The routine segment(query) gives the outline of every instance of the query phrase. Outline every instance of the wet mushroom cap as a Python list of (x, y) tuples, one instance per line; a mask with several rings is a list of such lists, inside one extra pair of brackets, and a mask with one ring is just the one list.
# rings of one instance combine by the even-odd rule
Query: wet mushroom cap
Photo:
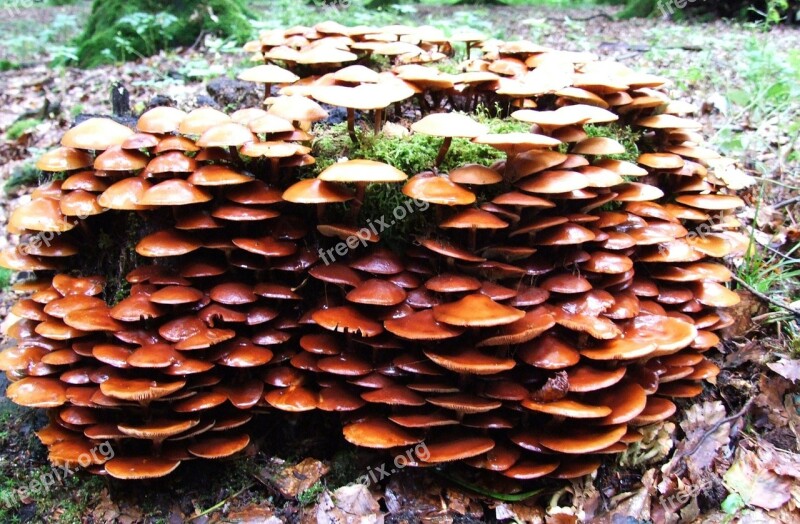
[(455, 302), (434, 306), (433, 311), (434, 317), (437, 321), (456, 326), (486, 327), (510, 324), (524, 316), (525, 312), (493, 301), (488, 297), (482, 294), (471, 294)]
[(106, 473), (115, 478), (126, 480), (136, 480), (165, 477), (174, 471), (180, 465), (180, 461), (163, 458), (147, 456), (141, 457), (115, 457), (108, 461), (104, 466)]
[(351, 424), (344, 427), (343, 431), (345, 439), (351, 443), (359, 446), (377, 449), (385, 449), (410, 446), (418, 443), (422, 440), (399, 426), (387, 420), (375, 419), (367, 419), (362, 421)]

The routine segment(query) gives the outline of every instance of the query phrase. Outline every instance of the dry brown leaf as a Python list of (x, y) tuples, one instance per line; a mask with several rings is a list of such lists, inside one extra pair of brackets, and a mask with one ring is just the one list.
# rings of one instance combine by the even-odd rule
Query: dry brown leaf
[(760, 446), (757, 453), (741, 447), (737, 450), (736, 459), (724, 476), (723, 480), (727, 489), (740, 495), (747, 505), (754, 506), (769, 510), (779, 508), (791, 499), (792, 477), (776, 473), (774, 469), (778, 460), (773, 451)]
[(676, 456), (683, 451), (693, 451), (690, 456), (690, 460), (684, 457), (690, 468), (696, 471), (700, 471), (711, 465), (717, 455), (719, 449), (728, 445), (730, 437), (730, 423), (724, 423), (712, 433), (706, 436), (706, 432), (726, 416), (725, 408), (720, 401), (712, 401), (694, 405), (687, 409), (683, 420), (680, 424), (686, 435), (685, 439), (679, 444)]
[(495, 517), (499, 521), (510, 519), (514, 522), (523, 522), (527, 524), (544, 524), (545, 520), (544, 512), (541, 508), (521, 503), (499, 503), (495, 508)]
[(281, 520), (275, 516), (272, 508), (259, 506), (249, 506), (237, 511), (231, 511), (225, 518), (226, 522), (238, 524), (280, 524)]
[(329, 471), (329, 467), (317, 460), (312, 458), (306, 458), (298, 464), (282, 469), (275, 478), (274, 482), (282, 494), (288, 498), (294, 498), (300, 493), (309, 489), (324, 475)]
[(317, 524), (383, 524), (384, 516), (380, 511), (380, 507), (367, 487), (361, 484), (353, 484), (339, 488), (333, 492), (324, 491), (320, 497), (316, 510)]

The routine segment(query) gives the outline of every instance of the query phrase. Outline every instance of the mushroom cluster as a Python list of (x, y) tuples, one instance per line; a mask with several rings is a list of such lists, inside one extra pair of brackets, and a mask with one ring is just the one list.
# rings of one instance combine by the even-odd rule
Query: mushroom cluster
[[(739, 300), (725, 285), (732, 275), (719, 260), (746, 243), (732, 212), (743, 203), (714, 171), (722, 160), (703, 144), (689, 106), (672, 101), (659, 89), (666, 81), (582, 54), (558, 52), (525, 42), (482, 42), (477, 34), (448, 39), (428, 28), (350, 28), (327, 22), (317, 26), (270, 32), (247, 46), (269, 62), (243, 74), (245, 79), (283, 86), (265, 109), (247, 108), (228, 115), (206, 107), (187, 113), (171, 108), (155, 108), (140, 116), (135, 132), (108, 119), (89, 119), (64, 134), (62, 146), (38, 160), (41, 171), (66, 173), (66, 178), (41, 185), (10, 217), (9, 230), (20, 237), (19, 248), (0, 254), (0, 265), (38, 275), (14, 286), (23, 296), (11, 311), (18, 319), (7, 332), (18, 344), (0, 353), (0, 367), (13, 380), (7, 395), (21, 405), (49, 409), (51, 423), (38, 434), (54, 462), (74, 464), (100, 441), (113, 441), (114, 458), (80, 465), (121, 479), (166, 476), (184, 460), (226, 457), (245, 449), (258, 428), (248, 422), (255, 413), (323, 411), (341, 414), (344, 439), (357, 446), (391, 450), (426, 442), (427, 454), (411, 461), (421, 467), (456, 461), (512, 479), (573, 478), (597, 470), (603, 455), (617, 453), (643, 437), (637, 428), (669, 418), (677, 410), (673, 399), (695, 397), (720, 370), (703, 354), (721, 342), (716, 332), (732, 322), (724, 310)], [(425, 116), (410, 125), (412, 130), (444, 139), (430, 171), (410, 174), (371, 159), (346, 159), (314, 173), (309, 128), (328, 114), (317, 102), (347, 108), (349, 133), (356, 141), (354, 110), (375, 110), (375, 133), (390, 104), (415, 104)], [(80, 275), (80, 253), (101, 221), (115, 221), (135, 213), (145, 224), (134, 250), (148, 261), (126, 274), (131, 291), (117, 304), (102, 299), (105, 278)], [(400, 184), (407, 200), (429, 207), (426, 226), (401, 250), (384, 243), (362, 210), (371, 184)], [(511, 118), (531, 124), (530, 132), (498, 134), (464, 114), (439, 109), (473, 108), (480, 96), (512, 107)], [(444, 173), (437, 169), (456, 136), (499, 149), (507, 158), (491, 165), (465, 165)], [(482, 58), (467, 61), (460, 76), (408, 63), (439, 59), (459, 40), (484, 50)], [(621, 122), (640, 131), (636, 162), (618, 159), (627, 149), (613, 138), (589, 135), (586, 126)], [(383, 73), (358, 65), (337, 67), (372, 54), (396, 55), (403, 64)], [(299, 79), (300, 65), (326, 74)], [(327, 208), (348, 205), (344, 219)], [(296, 169), (305, 166), (315, 176), (301, 179)]]

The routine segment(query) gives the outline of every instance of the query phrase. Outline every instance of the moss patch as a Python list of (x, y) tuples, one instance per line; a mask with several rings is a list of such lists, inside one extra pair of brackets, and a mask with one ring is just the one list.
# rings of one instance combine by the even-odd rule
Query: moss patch
[(232, 38), (241, 43), (251, 36), (252, 28), (249, 20), (253, 17), (243, 0), (204, 0), (200, 1), (178, 0), (166, 3), (155, 0), (95, 0), (85, 30), (78, 40), (78, 62), (83, 68), (150, 55), (169, 47), (190, 45), (204, 32)]
[(29, 131), (41, 123), (40, 119), (31, 118), (33, 119), (23, 119), (17, 121), (10, 126), (6, 132), (6, 138), (9, 140), (16, 140)]

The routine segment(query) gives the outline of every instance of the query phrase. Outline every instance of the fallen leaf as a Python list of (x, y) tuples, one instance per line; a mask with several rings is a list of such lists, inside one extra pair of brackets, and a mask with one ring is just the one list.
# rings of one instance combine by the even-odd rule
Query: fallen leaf
[(769, 363), (767, 365), (772, 371), (789, 380), (795, 382), (800, 380), (800, 360), (789, 359), (781, 357), (778, 361)]
[(722, 479), (727, 489), (740, 495), (747, 505), (754, 506), (765, 509), (776, 509), (788, 502), (791, 496), (792, 481), (790, 477), (776, 474), (757, 453), (743, 448), (739, 448), (736, 455), (736, 459)]
[(511, 519), (515, 522), (523, 522), (527, 524), (544, 524), (545, 520), (544, 513), (541, 508), (517, 503), (500, 503), (495, 507), (496, 519), (500, 521), (507, 519)]
[(280, 524), (281, 520), (275, 516), (272, 508), (259, 506), (249, 506), (237, 511), (230, 511), (225, 518), (225, 522), (237, 524)]
[(329, 467), (317, 460), (312, 458), (307, 458), (297, 464), (283, 469), (275, 476), (274, 482), (281, 493), (288, 498), (294, 498), (300, 493), (309, 489), (324, 475), (329, 471)]
[(726, 416), (725, 408), (721, 402), (715, 401), (692, 405), (686, 410), (683, 421), (679, 424), (687, 436), (680, 444), (676, 456), (680, 455), (682, 451), (693, 450), (691, 460), (686, 463), (692, 468), (699, 471), (710, 466), (721, 447), (728, 445), (730, 436), (730, 423), (724, 423), (707, 437), (706, 432)]
[(316, 510), (317, 524), (380, 524), (384, 523), (384, 517), (377, 502), (367, 487), (361, 484), (352, 484), (338, 489), (332, 493), (326, 490), (321, 494)]

